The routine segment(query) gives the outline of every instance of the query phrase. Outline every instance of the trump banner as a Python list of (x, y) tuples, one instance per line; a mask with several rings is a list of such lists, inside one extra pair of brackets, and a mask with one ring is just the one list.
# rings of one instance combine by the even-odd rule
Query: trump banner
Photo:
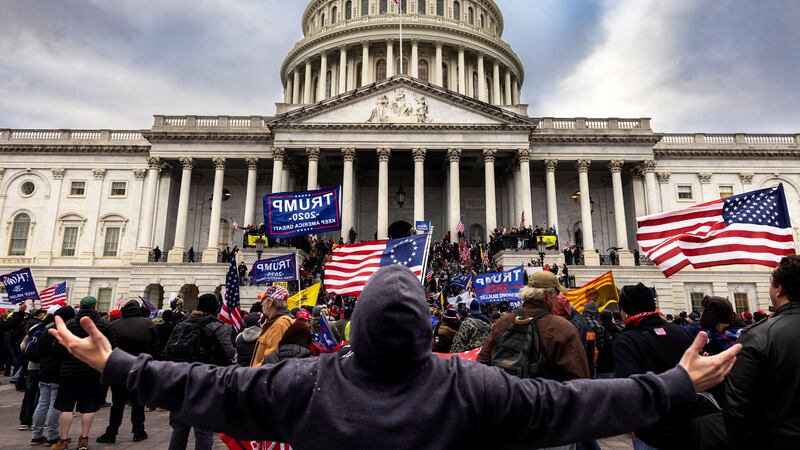
[(39, 300), (38, 292), (31, 272), (30, 268), (23, 268), (23, 269), (7, 274), (0, 276), (0, 278), (8, 294), (8, 301), (14, 304), (20, 303), (26, 300)]
[(280, 282), (296, 280), (298, 278), (297, 273), (296, 255), (294, 253), (277, 257), (259, 260), (255, 262), (252, 269), (254, 276), (255, 283)]
[(273, 238), (288, 238), (337, 230), (341, 229), (341, 187), (336, 187), (311, 191), (265, 194), (264, 203), (265, 231), (267, 236)]
[(524, 267), (521, 265), (508, 271), (496, 273), (481, 274), (473, 276), (473, 287), (478, 300), (482, 303), (508, 301), (516, 300), (524, 285), (523, 279)]

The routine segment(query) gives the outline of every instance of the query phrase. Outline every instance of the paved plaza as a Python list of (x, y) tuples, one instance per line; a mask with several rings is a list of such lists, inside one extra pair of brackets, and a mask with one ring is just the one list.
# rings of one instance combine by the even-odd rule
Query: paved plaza
[[(109, 408), (104, 408), (99, 412), (92, 430), (91, 436), (90, 449), (113, 449), (117, 450), (138, 449), (167, 449), (171, 430), (168, 424), (168, 412), (160, 410), (146, 413), (146, 430), (149, 436), (145, 442), (133, 443), (129, 419), (129, 408), (126, 413), (117, 444), (111, 445), (97, 444), (92, 441), (102, 433), (108, 422)], [(31, 431), (18, 431), (19, 419), (19, 408), (23, 395), (10, 384), (7, 377), (0, 377), (0, 450), (6, 450), (28, 448), (47, 448), (43, 446), (30, 447)], [(603, 450), (625, 450), (633, 448), (627, 436), (621, 436), (604, 440), (600, 444)], [(73, 424), (73, 441), (76, 440), (79, 421), (77, 417)], [(216, 438), (214, 450), (227, 448), (220, 440)], [(193, 448), (193, 437), (190, 437), (189, 448)]]

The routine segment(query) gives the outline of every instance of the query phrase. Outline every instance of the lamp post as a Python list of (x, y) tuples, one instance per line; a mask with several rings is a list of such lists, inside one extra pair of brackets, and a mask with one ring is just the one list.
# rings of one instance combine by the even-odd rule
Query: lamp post
[(263, 237), (260, 233), (255, 243), (256, 245), (257, 260), (261, 260), (262, 255), (264, 248), (264, 242)]
[(539, 251), (540, 263), (541, 267), (544, 267), (545, 254), (546, 248), (546, 244), (541, 236), (538, 237), (537, 245), (538, 253)]
[(400, 208), (402, 208), (406, 201), (406, 194), (401, 184), (397, 192), (396, 193), (396, 201), (398, 204)]

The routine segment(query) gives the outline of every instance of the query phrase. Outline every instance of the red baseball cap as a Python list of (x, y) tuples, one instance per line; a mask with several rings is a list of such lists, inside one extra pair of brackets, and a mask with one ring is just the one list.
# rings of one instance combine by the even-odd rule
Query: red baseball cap
[(296, 315), (296, 319), (299, 320), (303, 320), (310, 321), (311, 317), (308, 311), (304, 309), (300, 309)]

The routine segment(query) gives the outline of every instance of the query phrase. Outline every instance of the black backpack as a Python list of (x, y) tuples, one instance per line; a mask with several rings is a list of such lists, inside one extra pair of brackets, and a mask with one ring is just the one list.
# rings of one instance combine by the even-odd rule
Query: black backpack
[(197, 321), (184, 321), (175, 326), (174, 330), (168, 341), (164, 350), (164, 358), (171, 361), (180, 362), (189, 362), (214, 363), (214, 342), (213, 331), (209, 325), (213, 322), (213, 316)]
[(551, 313), (544, 311), (539, 311), (531, 317), (527, 317), (520, 310), (513, 321), (501, 337), (491, 354), (491, 365), (500, 368), (509, 374), (521, 378), (533, 378), (544, 377), (548, 372), (548, 366), (546, 358), (540, 347), (540, 339), (536, 322), (542, 317)]

